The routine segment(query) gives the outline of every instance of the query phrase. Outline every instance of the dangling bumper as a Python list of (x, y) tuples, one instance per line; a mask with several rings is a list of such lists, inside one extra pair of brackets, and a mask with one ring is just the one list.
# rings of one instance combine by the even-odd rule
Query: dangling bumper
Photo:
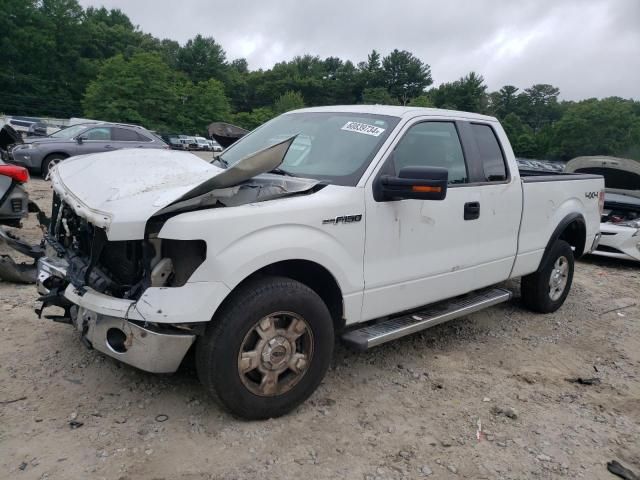
[(114, 298), (97, 292), (87, 287), (80, 292), (66, 280), (66, 260), (58, 258), (43, 257), (38, 260), (37, 289), (46, 303), (57, 305), (64, 304), (69, 315), (68, 321), (73, 324), (87, 343), (96, 350), (137, 368), (154, 373), (171, 373), (177, 370), (187, 352), (194, 342), (196, 335), (186, 330), (182, 332), (176, 325), (152, 324), (146, 322), (135, 308), (135, 300)]

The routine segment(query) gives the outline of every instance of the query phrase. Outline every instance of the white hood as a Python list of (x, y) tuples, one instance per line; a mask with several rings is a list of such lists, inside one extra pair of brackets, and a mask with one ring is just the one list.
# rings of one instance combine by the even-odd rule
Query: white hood
[[(76, 156), (59, 163), (51, 171), (51, 179), (54, 190), (79, 215), (94, 225), (106, 229), (109, 240), (143, 239), (147, 220), (162, 209), (177, 201), (192, 199), (217, 189), (222, 189), (237, 185), (257, 175), (274, 169), (281, 163), (293, 139), (293, 137), (242, 159), (227, 169), (217, 167), (188, 152), (153, 149), (128, 149), (89, 155)], [(312, 183), (298, 186), (300, 190), (312, 187)]]
[(51, 179), (54, 190), (80, 215), (95, 225), (106, 229), (111, 240), (143, 238), (146, 221), (155, 213), (205, 181), (215, 176), (223, 170), (210, 164), (191, 153), (167, 150), (149, 149), (130, 149), (118, 151), (72, 157), (58, 164), (51, 172)]

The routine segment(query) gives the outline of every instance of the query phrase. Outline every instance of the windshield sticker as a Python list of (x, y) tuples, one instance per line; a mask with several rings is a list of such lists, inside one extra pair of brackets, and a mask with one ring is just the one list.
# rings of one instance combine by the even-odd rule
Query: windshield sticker
[(385, 129), (368, 124), (350, 121), (345, 124), (341, 129), (342, 130), (355, 132), (373, 136), (377, 137), (383, 133)]

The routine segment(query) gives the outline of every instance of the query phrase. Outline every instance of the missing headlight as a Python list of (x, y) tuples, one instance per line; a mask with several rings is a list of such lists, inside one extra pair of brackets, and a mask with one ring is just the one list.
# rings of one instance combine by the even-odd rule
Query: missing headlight
[(156, 278), (159, 283), (162, 278), (162, 274), (169, 271), (168, 259), (171, 263), (171, 272), (168, 280), (164, 280), (164, 286), (175, 287), (179, 287), (185, 285), (197, 268), (203, 263), (206, 258), (206, 242), (202, 240), (182, 240), (162, 239), (162, 260), (154, 267), (153, 271), (157, 273)]

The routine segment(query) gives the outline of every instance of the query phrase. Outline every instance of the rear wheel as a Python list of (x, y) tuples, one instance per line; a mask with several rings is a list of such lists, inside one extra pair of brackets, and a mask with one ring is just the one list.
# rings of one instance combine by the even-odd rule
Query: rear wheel
[(247, 419), (263, 419), (281, 416), (294, 408), (308, 398), (318, 386), (329, 367), (334, 345), (333, 323), (326, 305), (315, 292), (303, 284), (292, 279), (277, 277), (265, 277), (251, 282), (237, 291), (214, 319), (196, 347), (196, 359), (198, 374), (203, 384), (231, 412)]
[(535, 272), (522, 278), (521, 285), (522, 302), (531, 310), (543, 313), (550, 313), (556, 311), (564, 302), (570, 290), (574, 271), (574, 256), (570, 245), (565, 240), (557, 240), (545, 256), (539, 269)]
[(49, 173), (50, 169), (61, 161), (69, 157), (62, 154), (53, 154), (46, 157), (43, 161), (41, 172), (42, 177), (46, 179)]

